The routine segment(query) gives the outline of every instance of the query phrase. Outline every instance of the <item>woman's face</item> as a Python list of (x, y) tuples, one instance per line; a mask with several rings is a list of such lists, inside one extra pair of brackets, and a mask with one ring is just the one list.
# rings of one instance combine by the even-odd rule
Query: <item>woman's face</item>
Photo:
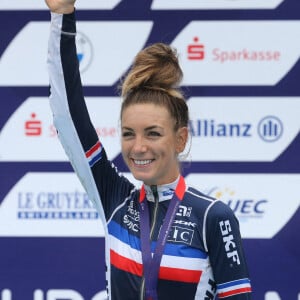
[(175, 180), (179, 174), (179, 164), (177, 159), (177, 155), (184, 150), (189, 130), (185, 127), (179, 128), (176, 133), (174, 130), (174, 121), (165, 107), (148, 103), (146, 104), (133, 104), (124, 109), (121, 119), (121, 132), (122, 136), (121, 140), (122, 152), (124, 160), (135, 178), (142, 181), (148, 185), (159, 185), (169, 183)]

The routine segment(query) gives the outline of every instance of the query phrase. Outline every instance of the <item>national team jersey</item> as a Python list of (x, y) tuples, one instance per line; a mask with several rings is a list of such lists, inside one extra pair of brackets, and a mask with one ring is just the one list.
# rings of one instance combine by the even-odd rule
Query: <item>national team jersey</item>
[[(140, 226), (140, 206), (141, 190), (136, 187), (117, 171), (116, 167), (109, 160), (89, 117), (83, 94), (75, 43), (76, 27), (74, 14), (64, 15), (51, 13), (51, 30), (49, 44), (48, 63), (51, 89), (50, 102), (56, 129), (61, 142), (77, 175), (98, 212), (105, 229), (108, 291), (109, 297), (114, 300), (144, 299), (144, 269), (142, 261)], [(251, 287), (241, 241), (238, 222), (230, 208), (222, 202), (205, 195), (191, 187), (186, 187), (184, 182), (183, 195), (170, 228), (160, 265), (157, 286), (158, 300), (192, 299), (205, 300), (220, 298), (241, 300), (250, 299)], [(151, 228), (151, 248), (153, 252), (156, 244), (170, 201), (178, 184), (183, 184), (178, 178), (175, 182), (154, 188), (147, 186), (143, 188), (149, 208)]]

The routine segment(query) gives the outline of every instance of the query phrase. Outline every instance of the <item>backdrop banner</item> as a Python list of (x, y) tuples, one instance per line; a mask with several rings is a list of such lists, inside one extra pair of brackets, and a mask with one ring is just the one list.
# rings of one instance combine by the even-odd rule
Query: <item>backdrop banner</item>
[[(300, 69), (300, 0), (113, 0), (109, 1), (79, 0), (76, 7), (78, 21), (76, 42), (87, 106), (97, 132), (113, 163), (131, 180), (140, 185), (129, 173), (122, 159), (120, 144), (119, 115), (121, 100), (117, 92), (120, 79), (128, 70), (137, 52), (151, 43), (162, 42), (170, 44), (177, 49), (184, 74), (182, 85), (190, 111), (190, 123), (191, 149), (182, 165), (186, 181), (200, 190), (227, 203), (233, 210), (239, 220), (252, 283), (254, 300), (300, 300), (300, 209), (300, 91), (299, 87)], [(0, 300), (106, 300), (105, 279), (104, 230), (97, 213), (73, 171), (57, 138), (48, 101), (49, 83), (46, 61), (50, 14), (43, 0), (0, 0), (0, 273)]]

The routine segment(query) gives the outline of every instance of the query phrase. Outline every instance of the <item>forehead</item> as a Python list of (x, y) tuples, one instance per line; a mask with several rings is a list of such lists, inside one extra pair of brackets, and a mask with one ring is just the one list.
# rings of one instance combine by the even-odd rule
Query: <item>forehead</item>
[(150, 126), (173, 126), (173, 121), (166, 107), (150, 103), (140, 103), (138, 104), (133, 104), (125, 108), (122, 114), (121, 118), (122, 126), (129, 126), (131, 127), (135, 125), (142, 125), (142, 124)]

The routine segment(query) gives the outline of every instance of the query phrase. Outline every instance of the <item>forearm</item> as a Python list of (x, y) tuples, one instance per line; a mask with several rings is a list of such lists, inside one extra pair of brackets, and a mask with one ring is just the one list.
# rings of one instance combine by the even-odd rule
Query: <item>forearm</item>
[(50, 86), (51, 90), (50, 103), (53, 113), (55, 125), (61, 135), (65, 133), (63, 131), (68, 122), (73, 125), (82, 145), (85, 153), (99, 140), (90, 120), (83, 94), (76, 48), (75, 41), (76, 29), (74, 13), (66, 15), (51, 13), (51, 23), (48, 56), (48, 65), (50, 81)]
[(244, 300), (251, 299), (251, 284), (249, 278), (248, 270), (241, 239), (238, 222), (230, 208), (220, 201), (217, 201), (211, 208), (208, 214), (206, 228), (208, 228), (207, 235), (207, 245), (215, 279), (217, 287), (217, 291), (219, 298), (231, 300)]

